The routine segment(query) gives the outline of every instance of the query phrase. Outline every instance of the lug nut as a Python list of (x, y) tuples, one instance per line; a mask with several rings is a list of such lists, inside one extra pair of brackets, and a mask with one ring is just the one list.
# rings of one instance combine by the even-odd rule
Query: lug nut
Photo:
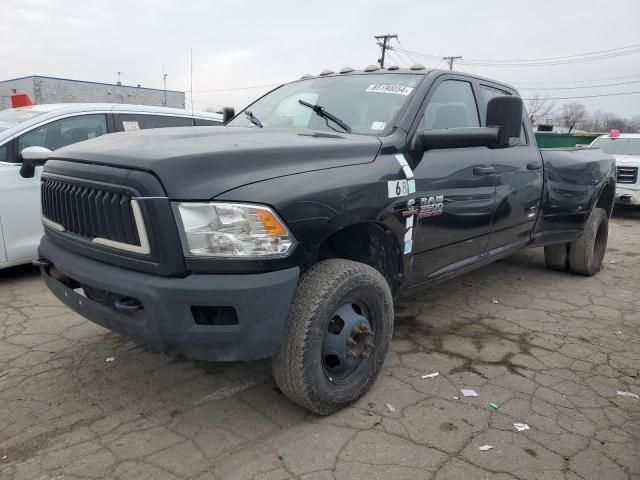
[(361, 352), (360, 356), (363, 360), (364, 359), (368, 358), (370, 354), (368, 352), (364, 351), (362, 352)]
[(363, 331), (359, 326), (355, 326), (354, 328), (353, 326), (352, 333), (354, 335), (359, 335), (363, 333)]
[(356, 346), (357, 344), (357, 342), (351, 337), (350, 336), (347, 340), (347, 345), (350, 346)]
[(365, 344), (365, 347), (369, 348), (373, 348), (374, 344), (373, 342), (369, 341), (368, 340)]
[(355, 351), (351, 350), (350, 350), (348, 351), (347, 352), (347, 357), (350, 358), (355, 358), (357, 357), (357, 353)]

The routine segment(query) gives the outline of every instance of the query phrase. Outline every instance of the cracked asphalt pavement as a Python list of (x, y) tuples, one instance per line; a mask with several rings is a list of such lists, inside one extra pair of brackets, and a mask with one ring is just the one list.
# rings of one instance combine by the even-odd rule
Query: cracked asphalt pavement
[[(270, 479), (536, 479), (640, 479), (640, 399), (617, 395), (618, 390), (640, 394), (640, 212), (625, 210), (613, 217), (604, 270), (592, 279), (546, 270), (541, 249), (526, 251), (446, 283), (396, 305), (396, 325), (391, 351), (375, 387), (356, 404), (330, 417), (317, 417), (291, 404), (276, 388), (267, 361), (229, 364), (193, 362), (168, 358), (97, 326), (67, 310), (48, 292), (31, 266), (0, 272), (0, 479), (7, 479)], [(463, 397), (460, 388), (475, 389), (479, 397)], [(531, 429), (517, 433), (513, 422), (527, 423)], [(436, 372), (440, 376), (424, 379), (420, 376)], [(492, 445), (493, 449), (481, 452), (481, 445)]]

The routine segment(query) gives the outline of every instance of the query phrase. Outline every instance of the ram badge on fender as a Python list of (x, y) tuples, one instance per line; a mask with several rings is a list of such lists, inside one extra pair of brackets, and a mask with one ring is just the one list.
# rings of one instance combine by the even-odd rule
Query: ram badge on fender
[(549, 267), (593, 276), (599, 269), (606, 249), (608, 221), (615, 196), (615, 160), (600, 150), (538, 150), (518, 92), (507, 85), (476, 76), (415, 66), (410, 69), (344, 69), (290, 82), (263, 96), (221, 127), (167, 129), (106, 136), (56, 151), (45, 166), (42, 178), (42, 213), (46, 232), (39, 249), (42, 276), (53, 293), (69, 307), (103, 326), (154, 345), (166, 352), (198, 359), (234, 361), (273, 357), (273, 372), (278, 385), (291, 400), (319, 414), (329, 414), (360, 398), (377, 378), (393, 335), (393, 299), (528, 247), (544, 246)]

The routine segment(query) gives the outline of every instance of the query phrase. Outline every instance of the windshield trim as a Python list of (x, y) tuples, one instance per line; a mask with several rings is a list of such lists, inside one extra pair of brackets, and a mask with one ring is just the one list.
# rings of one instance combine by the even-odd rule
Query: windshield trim
[(252, 106), (267, 96), (288, 85), (314, 80), (318, 80), (342, 77), (346, 78), (354, 76), (367, 76), (374, 77), (382, 75), (409, 75), (417, 77), (417, 83), (406, 99), (402, 107), (386, 126), (383, 130), (373, 133), (350, 132), (353, 135), (360, 135), (372, 137), (385, 137), (390, 135), (398, 126), (398, 121), (402, 116), (421, 87), (429, 76), (426, 72), (390, 71), (382, 70), (373, 72), (354, 72), (346, 74), (334, 74), (322, 76), (316, 76), (305, 78), (301, 78), (285, 83), (274, 88), (259, 97), (239, 111), (225, 126), (233, 128), (243, 128), (239, 125), (230, 125), (234, 120), (244, 114), (247, 109), (251, 110)]

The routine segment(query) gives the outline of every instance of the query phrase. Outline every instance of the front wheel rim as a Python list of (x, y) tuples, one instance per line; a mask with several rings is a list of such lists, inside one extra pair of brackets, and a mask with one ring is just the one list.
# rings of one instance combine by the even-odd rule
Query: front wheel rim
[(368, 361), (374, 347), (375, 337), (374, 327), (369, 309), (360, 301), (348, 301), (339, 306), (334, 312), (325, 329), (321, 353), (323, 370), (326, 377), (333, 384), (344, 384), (359, 370), (362, 365)]

